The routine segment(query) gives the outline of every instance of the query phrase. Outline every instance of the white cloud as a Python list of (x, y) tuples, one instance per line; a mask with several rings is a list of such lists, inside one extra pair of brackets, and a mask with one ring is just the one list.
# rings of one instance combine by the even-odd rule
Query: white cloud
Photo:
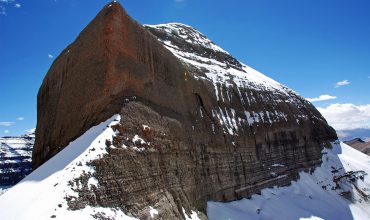
[(21, 4), (17, 3), (15, 5), (16, 8), (20, 8), (21, 6)]
[(338, 97), (334, 96), (333, 96), (325, 94), (323, 95), (318, 96), (320, 97), (311, 98), (307, 98), (308, 101), (313, 102), (323, 101), (336, 99)]
[(48, 53), (48, 58), (51, 59), (53, 58), (53, 55), (49, 54)]
[(9, 130), (4, 130), (4, 133), (7, 133), (5, 134), (9, 133)]
[(366, 105), (342, 104), (332, 104), (325, 108), (317, 108), (321, 113), (327, 120), (329, 124), (337, 130), (343, 130), (366, 129), (370, 129), (370, 104)]
[(15, 123), (13, 122), (0, 122), (0, 126), (4, 126), (9, 127), (13, 125)]
[(337, 88), (348, 85), (351, 83), (347, 80), (342, 80), (344, 81), (337, 82), (335, 86), (335, 88)]
[(17, 120), (19, 121), (23, 121), (24, 119), (24, 117), (18, 117)]

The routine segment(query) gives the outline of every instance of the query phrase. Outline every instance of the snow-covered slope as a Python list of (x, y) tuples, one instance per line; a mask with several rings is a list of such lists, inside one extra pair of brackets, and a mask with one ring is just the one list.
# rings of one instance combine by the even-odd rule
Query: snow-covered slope
[(16, 137), (4, 137), (0, 138), (0, 195), (8, 188), (12, 186), (17, 183), (30, 173), (32, 169), (31, 164), (32, 146), (33, 147), (35, 137), (34, 133), (30, 133), (22, 136)]
[[(159, 38), (163, 45), (177, 57), (185, 63), (200, 69), (206, 69), (206, 79), (210, 80), (215, 84), (215, 88), (217, 91), (217, 84), (229, 84), (236, 83), (240, 87), (251, 86), (259, 90), (264, 90), (266, 89), (281, 93), (287, 94), (287, 91), (291, 91), (290, 89), (252, 68), (238, 61), (234, 58), (226, 51), (214, 43), (199, 31), (187, 25), (179, 23), (167, 23), (169, 24), (149, 25), (145, 25), (145, 27), (164, 33), (173, 39), (166, 39), (166, 37)], [(184, 48), (177, 44), (176, 38), (181, 40), (185, 40), (191, 47)], [(196, 47), (204, 48), (198, 51)], [(198, 75), (194, 75), (194, 77), (201, 77)], [(204, 51), (205, 48), (209, 51)]]
[[(48, 219), (52, 218), (65, 219), (94, 219), (93, 216), (97, 216), (118, 219), (134, 219), (127, 216), (120, 210), (105, 208), (96, 208), (89, 207), (76, 211), (69, 211), (67, 204), (66, 197), (71, 196), (76, 196), (74, 191), (69, 182), (84, 174), (90, 175), (94, 171), (88, 164), (88, 162), (99, 157), (105, 153), (105, 140), (111, 140), (114, 133), (110, 126), (119, 121), (119, 116), (115, 116), (104, 122), (92, 128), (79, 138), (72, 142), (62, 151), (44, 164), (0, 197), (0, 218), (9, 220), (16, 219)], [(89, 178), (89, 186), (97, 185), (97, 181), (93, 178)]]
[(325, 149), (323, 152), (323, 164), (312, 173), (301, 172), (299, 180), (286, 187), (267, 189), (263, 190), (260, 195), (255, 195), (250, 199), (246, 199), (229, 203), (208, 202), (208, 213), (210, 220), (219, 220), (272, 219), (290, 220), (291, 219), (330, 219), (341, 220), (356, 219), (361, 220), (370, 219), (370, 178), (368, 174), (370, 173), (370, 157), (352, 148), (345, 144), (333, 144), (333, 149)]
[[(19, 183), (0, 196), (0, 219), (13, 220), (35, 219), (39, 220), (48, 219), (76, 219), (80, 220), (87, 219), (102, 219), (129, 220), (138, 219), (127, 215), (121, 210), (117, 208), (94, 207), (81, 205), (81, 209), (77, 210), (70, 210), (68, 207), (68, 201), (76, 198), (80, 195), (76, 192), (83, 183), (78, 181), (80, 177), (87, 177), (89, 189), (99, 186), (98, 182), (93, 176), (94, 168), (90, 166), (90, 162), (101, 157), (107, 153), (107, 147), (115, 147), (112, 145), (107, 146), (106, 142), (112, 142), (115, 133), (111, 127), (119, 122), (121, 116), (115, 115), (106, 121), (90, 129), (84, 134), (71, 143), (63, 150), (45, 163), (25, 178)], [(187, 220), (197, 220), (199, 219), (195, 211), (188, 217), (184, 209), (184, 215)], [(148, 213), (152, 218), (159, 213), (154, 207), (148, 207)]]

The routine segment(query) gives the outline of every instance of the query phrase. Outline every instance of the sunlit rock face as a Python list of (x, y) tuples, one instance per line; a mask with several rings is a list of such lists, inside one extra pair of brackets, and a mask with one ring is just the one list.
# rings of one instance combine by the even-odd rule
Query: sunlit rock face
[(105, 7), (81, 33), (76, 40), (63, 51), (52, 65), (43, 82), (38, 95), (38, 120), (35, 146), (33, 153), (33, 167), (36, 168), (63, 149), (68, 143), (81, 135), (92, 126), (106, 120), (116, 113), (121, 115), (120, 122), (114, 126), (115, 134), (112, 141), (105, 142), (108, 153), (90, 163), (95, 170), (94, 176), (100, 184), (92, 188), (85, 184), (88, 178), (83, 176), (77, 180), (82, 183), (77, 190), (78, 198), (67, 198), (70, 209), (80, 209), (85, 206), (118, 207), (144, 220), (149, 217), (148, 206), (161, 210), (155, 217), (161, 219), (185, 218), (184, 211), (190, 214), (190, 209), (205, 213), (207, 201), (231, 201), (252, 195), (267, 187), (288, 184), (297, 177), (298, 170), (308, 170), (321, 164), (321, 152), (324, 146), (337, 138), (335, 132), (311, 104), (293, 91), (238, 61), (195, 29), (182, 24), (171, 24), (142, 26), (129, 17), (119, 3), (111, 3)]

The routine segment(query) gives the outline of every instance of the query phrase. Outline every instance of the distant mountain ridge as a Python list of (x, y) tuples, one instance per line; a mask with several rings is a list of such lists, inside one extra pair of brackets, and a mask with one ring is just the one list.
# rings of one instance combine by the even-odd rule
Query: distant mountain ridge
[(352, 130), (337, 130), (338, 137), (342, 140), (351, 140), (357, 138), (362, 138), (360, 139), (367, 141), (365, 140), (370, 141), (370, 129), (356, 129)]
[(14, 137), (1, 137), (0, 140), (0, 188), (8, 188), (16, 184), (26, 176), (32, 171), (31, 160), (32, 151), (34, 143), (35, 137), (35, 133), (30, 133), (25, 135)]
[(344, 141), (344, 143), (352, 147), (361, 152), (370, 156), (370, 142), (367, 142), (363, 140), (360, 138), (355, 138), (355, 139), (348, 141)]

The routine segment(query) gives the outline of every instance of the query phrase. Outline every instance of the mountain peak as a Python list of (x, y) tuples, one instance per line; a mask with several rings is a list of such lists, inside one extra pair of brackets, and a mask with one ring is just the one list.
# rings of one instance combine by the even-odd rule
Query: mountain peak
[(176, 38), (182, 39), (193, 45), (198, 45), (209, 49), (227, 54), (230, 54), (218, 46), (199, 31), (192, 27), (188, 25), (180, 23), (166, 23), (168, 24), (148, 25), (144, 25), (145, 27), (159, 29), (157, 30), (162, 30)]
[[(163, 107), (173, 108), (169, 101), (178, 99), (181, 95), (178, 90), (182, 88), (179, 79), (183, 77), (184, 69), (180, 62), (167, 50), (148, 32), (138, 23), (129, 16), (118, 2), (113, 2), (104, 7), (92, 21), (87, 25), (74, 42), (61, 53), (50, 68), (40, 88), (38, 95), (38, 119), (35, 146), (33, 153), (33, 167), (37, 167), (60, 151), (71, 141), (82, 134), (90, 127), (105, 120), (114, 114), (119, 112), (125, 99), (134, 96), (146, 100), (155, 101)], [(173, 91), (165, 100), (159, 94), (168, 92)]]
[[(61, 53), (50, 68), (38, 93), (38, 118), (35, 146), (33, 152), (33, 167), (38, 167), (60, 152), (74, 147), (80, 149), (79, 143), (90, 147), (77, 158), (90, 157), (89, 161), (79, 161), (85, 168), (90, 167), (91, 173), (68, 180), (83, 188), (74, 188), (76, 195), (66, 196), (69, 209), (78, 210), (87, 207), (116, 207), (134, 214), (137, 218), (149, 219), (148, 207), (160, 208), (159, 219), (182, 219), (193, 210), (205, 213), (207, 201), (231, 201), (250, 196), (266, 187), (289, 184), (301, 169), (311, 169), (321, 164), (321, 149), (337, 138), (336, 134), (317, 110), (311, 104), (291, 90), (277, 82), (240, 62), (197, 30), (189, 26), (177, 23), (142, 26), (130, 17), (118, 3), (110, 3), (91, 21), (74, 42)], [(116, 114), (120, 115), (104, 131), (108, 131), (109, 136), (102, 135), (98, 142), (93, 137), (102, 127), (95, 127), (92, 133), (86, 131), (107, 120)], [(106, 151), (105, 155), (96, 156), (96, 149)], [(92, 176), (96, 183), (92, 189), (88, 181)], [(273, 164), (282, 164), (285, 169), (280, 169)], [(79, 137), (90, 142), (79, 142)]]

